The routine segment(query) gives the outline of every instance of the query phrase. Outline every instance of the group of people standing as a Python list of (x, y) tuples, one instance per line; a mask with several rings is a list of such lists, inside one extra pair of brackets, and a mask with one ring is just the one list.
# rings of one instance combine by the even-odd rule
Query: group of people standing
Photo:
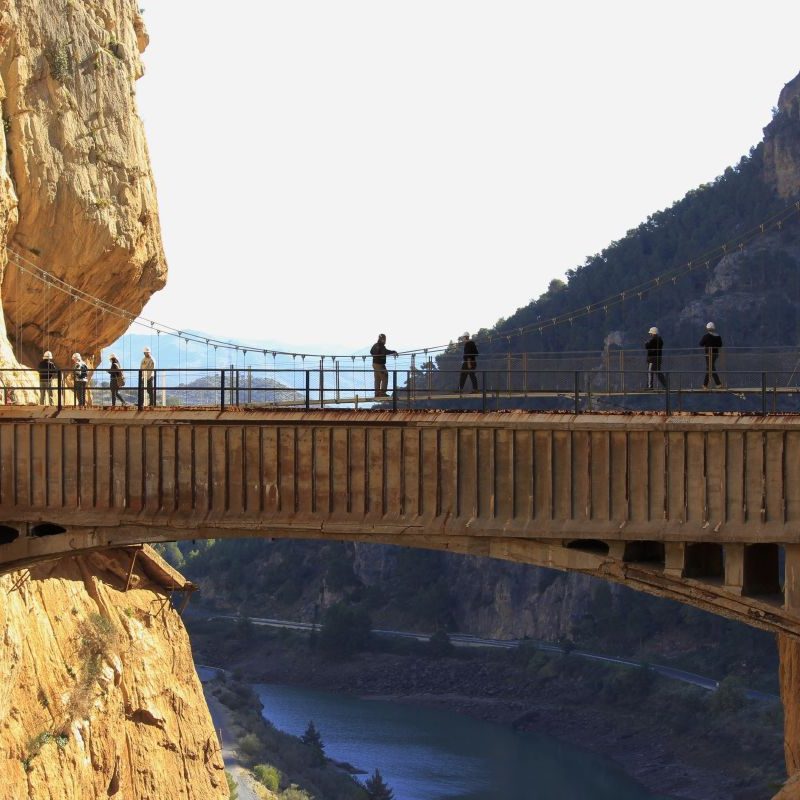
[[(717, 333), (715, 322), (707, 322), (705, 332), (698, 345), (704, 349), (706, 364), (703, 386), (707, 390), (712, 379), (716, 388), (720, 388), (722, 383), (717, 372), (717, 361), (722, 344), (722, 337)], [(662, 354), (664, 343), (657, 327), (650, 327), (649, 332), (649, 337), (645, 343), (646, 354), (648, 369), (648, 389), (654, 389), (656, 377), (664, 389), (667, 385), (662, 366)]]
[[(707, 322), (704, 334), (699, 343), (704, 351), (706, 366), (703, 387), (707, 390), (712, 379), (716, 388), (720, 388), (722, 383), (717, 372), (717, 361), (723, 344), (714, 322)], [(649, 337), (645, 343), (648, 372), (647, 385), (648, 389), (654, 389), (656, 378), (665, 390), (667, 385), (662, 365), (664, 342), (656, 326), (649, 328)], [(397, 352), (386, 348), (386, 335), (381, 333), (372, 348), (375, 393), (375, 397), (387, 397), (388, 372), (386, 366), (386, 355), (397, 355)], [(469, 333), (465, 332), (459, 339), (463, 346), (463, 354), (458, 391), (462, 393), (469, 379), (473, 392), (477, 392), (478, 384), (476, 376), (478, 350), (477, 345)]]
[[(386, 367), (386, 355), (398, 355), (397, 351), (386, 349), (386, 335), (382, 332), (370, 351), (373, 358), (374, 385), (376, 397), (387, 397), (388, 379), (388, 371)], [(463, 391), (468, 379), (471, 381), (472, 391), (476, 393), (478, 385), (476, 376), (478, 349), (476, 344), (467, 331), (459, 339), (463, 344), (463, 358), (460, 376), (459, 391)]]
[[(54, 383), (60, 388), (59, 376), (62, 372), (53, 360), (53, 352), (46, 350), (38, 366), (40, 404), (54, 404)], [(72, 354), (72, 365), (70, 371), (72, 375), (74, 400), (75, 405), (82, 408), (86, 406), (86, 398), (89, 379), (89, 367), (83, 360), (81, 354), (77, 352)], [(143, 404), (143, 392), (147, 393), (148, 405), (156, 406), (156, 388), (155, 384), (156, 366), (149, 347), (145, 347), (139, 369), (141, 374), (140, 404)], [(116, 407), (118, 400), (121, 405), (129, 405), (119, 391), (125, 386), (125, 374), (118, 357), (112, 353), (109, 358), (110, 364), (106, 371), (109, 375), (109, 385), (112, 407)]]

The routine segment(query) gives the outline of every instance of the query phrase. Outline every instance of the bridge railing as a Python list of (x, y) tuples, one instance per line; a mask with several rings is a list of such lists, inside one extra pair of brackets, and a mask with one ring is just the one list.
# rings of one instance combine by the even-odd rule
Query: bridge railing
[[(704, 366), (698, 369), (696, 354), (689, 368), (675, 369), (676, 361), (670, 360), (671, 369), (652, 374), (639, 363), (622, 368), (595, 363), (589, 368), (563, 369), (529, 359), (484, 360), (476, 370), (448, 369), (387, 369), (387, 395), (377, 395), (374, 369), (330, 367), (291, 370), (228, 367), (223, 369), (159, 368), (151, 375), (135, 369), (123, 370), (124, 384), (113, 391), (108, 373), (103, 369), (90, 370), (84, 398), (86, 406), (128, 405), (143, 409), (153, 406), (200, 407), (378, 407), (384, 409), (418, 408), (519, 409), (568, 410), (578, 413), (595, 410), (704, 411), (746, 411), (758, 414), (800, 412), (800, 370), (774, 368), (771, 364), (783, 365), (780, 358), (749, 356), (738, 363), (747, 369), (730, 370), (717, 363), (720, 388)], [(31, 402), (62, 407), (80, 406), (81, 392), (71, 371), (58, 371), (49, 380), (33, 370), (0, 370), (1, 397), (5, 404)]]

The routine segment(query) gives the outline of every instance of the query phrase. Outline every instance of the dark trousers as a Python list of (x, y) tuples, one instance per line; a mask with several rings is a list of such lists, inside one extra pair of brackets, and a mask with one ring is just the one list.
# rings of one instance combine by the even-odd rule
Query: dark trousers
[(387, 396), (388, 380), (388, 371), (385, 365), (377, 364), (373, 364), (374, 378), (375, 396)]
[(473, 391), (477, 391), (477, 381), (474, 367), (472, 368), (462, 365), (460, 376), (459, 390), (463, 392), (463, 390), (468, 378), (470, 379)]
[(148, 399), (148, 405), (152, 406), (156, 406), (156, 397), (155, 376), (145, 379), (145, 385), (139, 387), (139, 406), (144, 405), (144, 392), (146, 387)]
[(40, 384), (40, 404), (45, 405), (45, 397), (48, 397), (49, 404), (53, 405), (53, 388), (52, 379), (43, 377), (40, 376), (39, 382)]
[(718, 353), (709, 353), (706, 357), (707, 366), (703, 384), (704, 388), (708, 386), (709, 382), (712, 377), (717, 387), (721, 387), (721, 381), (716, 371), (716, 364), (718, 356)]
[(111, 401), (112, 406), (116, 406), (117, 400), (123, 405), (127, 405), (127, 403), (121, 395), (119, 394), (120, 388), (119, 384), (113, 379), (110, 381)]
[(667, 388), (666, 380), (662, 371), (660, 362), (648, 362), (648, 389), (652, 389), (655, 388), (655, 377), (657, 377), (663, 388)]
[(84, 381), (76, 380), (74, 386), (75, 399), (79, 407), (85, 407), (86, 403), (86, 382)]

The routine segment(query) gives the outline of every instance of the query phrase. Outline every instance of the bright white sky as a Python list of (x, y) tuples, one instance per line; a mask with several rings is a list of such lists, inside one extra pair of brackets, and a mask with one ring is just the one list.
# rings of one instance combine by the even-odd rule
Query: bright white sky
[(383, 330), (389, 347), (401, 350), (445, 343), (465, 331), (491, 325), (545, 291), (548, 283), (736, 161), (760, 140), (782, 86), (800, 71), (800, 1), (665, 0), (585, 0), (541, 4), (528, 0), (302, 0), (142, 0), (151, 40), (138, 93), (159, 192), (161, 220), (170, 270), (167, 288), (152, 299), (143, 314), (174, 327), (200, 329), (219, 338), (267, 340), (317, 352), (349, 352), (370, 345)]

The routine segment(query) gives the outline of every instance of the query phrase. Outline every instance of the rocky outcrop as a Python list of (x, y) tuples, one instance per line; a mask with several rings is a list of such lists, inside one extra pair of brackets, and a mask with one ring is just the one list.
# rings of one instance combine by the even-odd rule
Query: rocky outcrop
[(793, 80), (786, 84), (780, 94), (772, 121), (764, 130), (764, 176), (766, 181), (782, 197), (788, 198), (800, 194), (800, 73)]
[(136, 111), (134, 85), (144, 70), (140, 58), (148, 39), (136, 0), (0, 0), (0, 93), (3, 121), (0, 139), (0, 265), (3, 270), (2, 305), (14, 355), (0, 329), (0, 366), (11, 364), (15, 354), (21, 363), (36, 365), (44, 347), (53, 350), (58, 364), (67, 367), (69, 354), (77, 349), (90, 358), (129, 327), (130, 317), (112, 310), (99, 310), (33, 278), (18, 267), (34, 265), (135, 317), (153, 292), (165, 285), (166, 269), (158, 218), (156, 195), (143, 128)]
[(170, 606), (171, 587), (182, 588), (184, 580), (147, 548), (139, 552), (131, 572), (132, 550), (115, 550), (52, 562), (0, 578), (0, 627), (4, 638), (0, 654), (0, 772), (4, 797), (58, 800), (109, 798), (146, 800), (215, 800), (229, 797), (219, 745), (194, 667), (186, 633), (178, 613)]

